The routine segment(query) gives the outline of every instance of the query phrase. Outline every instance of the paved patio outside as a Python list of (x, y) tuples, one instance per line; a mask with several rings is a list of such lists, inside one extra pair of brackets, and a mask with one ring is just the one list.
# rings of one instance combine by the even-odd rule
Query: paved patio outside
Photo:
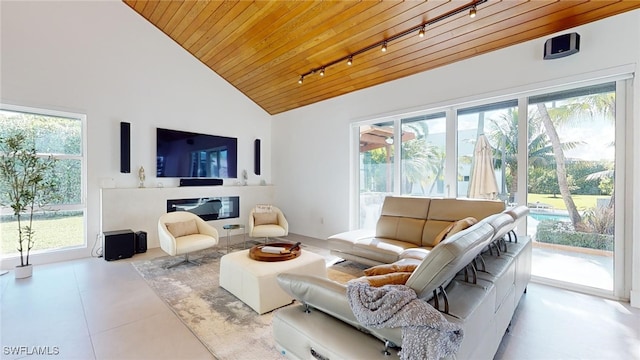
[[(572, 283), (604, 290), (613, 291), (613, 257), (611, 253), (594, 251), (591, 252), (576, 248), (557, 246), (535, 242), (535, 235), (531, 238), (534, 241), (532, 271), (532, 275), (559, 281)], [(535, 234), (538, 221), (528, 216), (527, 227), (527, 234)]]
[(613, 289), (613, 257), (600, 255), (587, 254), (579, 252), (536, 247), (534, 242), (533, 256), (532, 275), (570, 283), (612, 291)]

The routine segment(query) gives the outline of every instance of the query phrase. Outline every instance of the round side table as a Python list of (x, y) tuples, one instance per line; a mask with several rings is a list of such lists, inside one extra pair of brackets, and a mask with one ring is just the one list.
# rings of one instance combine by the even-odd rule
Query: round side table
[(245, 226), (242, 224), (226, 224), (228, 225), (223, 225), (223, 230), (224, 228), (227, 232), (227, 242), (226, 246), (227, 250), (226, 252), (229, 253), (230, 237), (230, 235), (231, 231), (236, 230), (242, 229), (243, 235), (243, 248), (246, 248), (246, 237)]

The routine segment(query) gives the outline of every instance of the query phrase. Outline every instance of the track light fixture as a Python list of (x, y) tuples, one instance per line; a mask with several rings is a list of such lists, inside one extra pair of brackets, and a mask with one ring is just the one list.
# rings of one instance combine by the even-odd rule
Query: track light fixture
[(346, 56), (309, 71), (301, 75), (298, 81), (299, 84), (302, 84), (306, 76), (314, 74), (318, 72), (321, 77), (325, 75), (325, 69), (345, 61), (350, 67), (353, 63), (353, 57), (369, 51), (376, 48), (380, 48), (382, 52), (386, 52), (388, 43), (412, 34), (418, 31), (418, 36), (422, 38), (425, 36), (426, 27), (434, 24), (440, 21), (469, 10), (469, 18), (475, 18), (477, 11), (477, 6), (488, 1), (489, 0), (475, 0), (463, 6), (459, 7), (398, 34), (394, 35), (383, 40), (354, 52)]

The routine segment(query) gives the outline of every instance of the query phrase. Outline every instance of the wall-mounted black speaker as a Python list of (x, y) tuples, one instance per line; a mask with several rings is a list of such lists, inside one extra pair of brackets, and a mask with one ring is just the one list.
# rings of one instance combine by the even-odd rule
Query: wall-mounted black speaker
[(104, 259), (109, 261), (132, 257), (135, 252), (135, 235), (132, 230), (120, 230), (114, 231), (104, 232)]
[(135, 253), (143, 253), (147, 251), (147, 232), (143, 231), (137, 231), (135, 234)]
[(120, 173), (130, 173), (130, 123), (126, 122), (120, 122)]
[(222, 179), (214, 178), (187, 178), (183, 179), (180, 179), (180, 183), (179, 181), (180, 186), (218, 186), (223, 185), (223, 181)]
[(555, 59), (565, 57), (579, 52), (580, 48), (580, 35), (574, 32), (574, 33), (565, 34), (548, 39), (545, 43), (544, 50), (544, 60)]
[(254, 172), (257, 176), (261, 174), (261, 163), (260, 159), (261, 153), (261, 140), (259, 139), (255, 139), (254, 144)]

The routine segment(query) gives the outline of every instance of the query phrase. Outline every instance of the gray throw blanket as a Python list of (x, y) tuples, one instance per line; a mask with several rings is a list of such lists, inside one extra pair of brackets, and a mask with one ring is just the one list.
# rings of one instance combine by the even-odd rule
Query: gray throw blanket
[(347, 283), (347, 297), (352, 310), (357, 320), (364, 325), (376, 328), (386, 328), (401, 327), (402, 339), (402, 349), (399, 354), (401, 359), (439, 359), (456, 353), (460, 346), (463, 336), (463, 331), (458, 325), (448, 322), (442, 314), (425, 301), (418, 299), (414, 290), (404, 285), (385, 285), (381, 287), (372, 287), (368, 282), (353, 280)]

